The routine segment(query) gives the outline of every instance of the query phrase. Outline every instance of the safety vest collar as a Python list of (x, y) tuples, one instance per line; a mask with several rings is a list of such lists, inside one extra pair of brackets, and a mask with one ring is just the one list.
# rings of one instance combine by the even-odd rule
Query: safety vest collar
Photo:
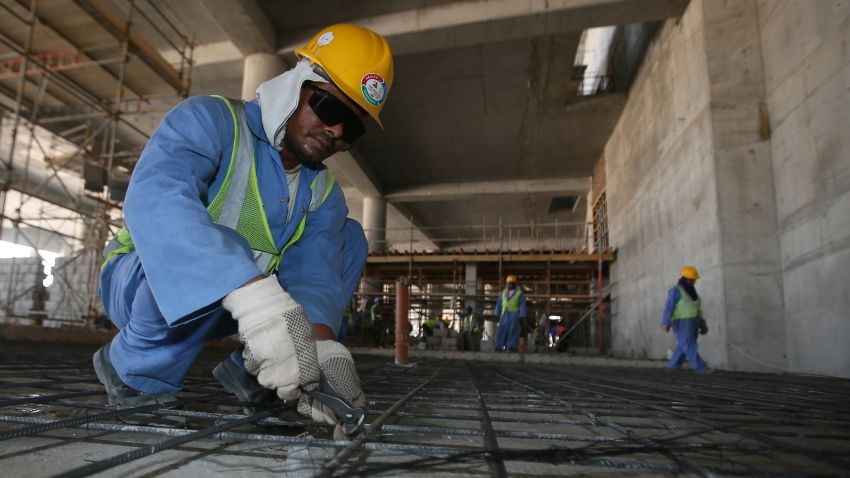
[(248, 126), (252, 134), (261, 141), (271, 146), (264, 132), (262, 121), (261, 109), (257, 100), (253, 100), (244, 102), (245, 114)]

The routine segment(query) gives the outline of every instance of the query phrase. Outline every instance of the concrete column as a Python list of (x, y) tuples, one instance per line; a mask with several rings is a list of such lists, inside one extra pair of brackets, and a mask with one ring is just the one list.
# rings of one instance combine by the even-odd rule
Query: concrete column
[(729, 367), (738, 370), (762, 370), (781, 369), (787, 367), (787, 345), (783, 304), (783, 289), (774, 177), (767, 112), (765, 106), (764, 75), (757, 1), (753, 0), (735, 2), (722, 6), (713, 1), (703, 0), (705, 47), (709, 85), (717, 211), (721, 244), (722, 288), (726, 307), (714, 320), (719, 330), (725, 324), (726, 359)]
[(386, 200), (380, 197), (365, 197), (363, 201), (363, 221), (364, 231), (368, 242), (369, 252), (383, 253), (387, 251), (386, 230)]
[[(473, 263), (467, 263), (465, 266), (465, 288), (467, 297), (465, 299), (465, 305), (470, 306), (476, 311), (477, 299), (476, 297), (480, 292), (479, 284), (477, 276), (477, 264)], [(481, 311), (476, 312), (480, 315)]]
[(280, 57), (273, 53), (260, 53), (249, 54), (244, 58), (242, 93), (242, 98), (248, 100), (256, 98), (256, 89), (262, 83), (282, 73), (286, 70), (287, 66), (286, 62)]

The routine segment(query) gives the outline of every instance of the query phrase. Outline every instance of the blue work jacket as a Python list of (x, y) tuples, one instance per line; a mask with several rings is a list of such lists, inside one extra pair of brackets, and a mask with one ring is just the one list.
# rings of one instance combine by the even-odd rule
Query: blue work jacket
[[(157, 305), (168, 324), (172, 326), (201, 317), (219, 308), (222, 298), (262, 272), (254, 263), (248, 241), (234, 230), (213, 223), (207, 209), (224, 181), (231, 157), (234, 135), (234, 126), (230, 111), (221, 99), (205, 96), (188, 98), (168, 113), (145, 147), (131, 178), (124, 206), (125, 220), (138, 253), (125, 254), (105, 267), (101, 277), (101, 291), (109, 291), (114, 265), (122, 260), (140, 260)], [(303, 235), (283, 256), (277, 276), (281, 284), (304, 308), (310, 321), (338, 331), (346, 300), (342, 291), (342, 228), (348, 212), (342, 190), (336, 183), (326, 201), (316, 210), (308, 214)], [(302, 166), (296, 202), (290, 220), (286, 221), (289, 193), (284, 169), (278, 151), (270, 145), (263, 130), (260, 108), (256, 101), (246, 103), (246, 117), (253, 136), (258, 186), (272, 236), (278, 249), (282, 248), (296, 231), (311, 199), (310, 185), (318, 171)], [(132, 279), (124, 288), (132, 288)]]
[(670, 326), (680, 341), (687, 341), (696, 338), (699, 332), (700, 325), (704, 324), (704, 320), (701, 316), (692, 318), (680, 319), (674, 320), (673, 317), (675, 308), (681, 297), (681, 292), (678, 286), (673, 286), (668, 291), (664, 309), (661, 321), (661, 326)]

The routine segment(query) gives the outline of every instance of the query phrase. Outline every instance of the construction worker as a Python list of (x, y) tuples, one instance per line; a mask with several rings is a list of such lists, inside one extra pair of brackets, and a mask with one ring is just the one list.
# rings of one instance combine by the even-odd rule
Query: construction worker
[(521, 321), (525, 319), (526, 315), (526, 301), (523, 292), (518, 286), (518, 280), (516, 275), (511, 274), (506, 277), (506, 287), (499, 295), (496, 306), (496, 310), (500, 317), (496, 339), (496, 351), (509, 351), (516, 352), (518, 349), (519, 341), (522, 330)]
[(435, 330), (447, 330), (447, 326), (444, 320), (440, 318), (432, 317), (422, 322), (422, 328), (424, 336), (433, 336)]
[(322, 162), (334, 153), (352, 148), (365, 131), (364, 122), (370, 117), (380, 125), (379, 116), (393, 80), (392, 56), (386, 40), (367, 28), (342, 23), (325, 28), (295, 52), (299, 60), (293, 68), (257, 87), (258, 99), (246, 102), (211, 96), (188, 98), (167, 114), (147, 144), (134, 171), (125, 201), (126, 226), (107, 248), (99, 286), (109, 319), (122, 330), (94, 355), (94, 367), (113, 405), (132, 406), (174, 400), (187, 372), (206, 340), (238, 333), (243, 346), (215, 368), (214, 376), (243, 402), (255, 401), (272, 389), (282, 400), (297, 401), (299, 413), (335, 424), (333, 414), (303, 392), (317, 388), (321, 371), (345, 399), (360, 407), (364, 400), (350, 351), (336, 341), (343, 314), (365, 264), (365, 237), (359, 224), (348, 219), (344, 194)]
[(370, 308), (369, 326), (368, 329), (369, 334), (372, 338), (374, 346), (376, 347), (380, 346), (380, 342), (383, 324), (383, 318), (381, 310), (381, 304), (382, 300), (381, 297), (375, 297)]
[(464, 350), (476, 351), (480, 350), (480, 343), (482, 336), (481, 332), (482, 332), (477, 316), (474, 312), (472, 306), (467, 306), (463, 315), (461, 325), (464, 344)]
[(679, 369), (686, 359), (690, 364), (696, 373), (708, 373), (712, 371), (698, 353), (697, 336), (708, 332), (707, 326), (702, 315), (700, 298), (695, 288), (695, 282), (700, 278), (697, 269), (692, 266), (686, 266), (681, 269), (679, 280), (676, 285), (669, 289), (661, 323), (662, 330), (668, 333), (672, 326), (677, 339), (677, 345), (668, 364), (668, 369)]

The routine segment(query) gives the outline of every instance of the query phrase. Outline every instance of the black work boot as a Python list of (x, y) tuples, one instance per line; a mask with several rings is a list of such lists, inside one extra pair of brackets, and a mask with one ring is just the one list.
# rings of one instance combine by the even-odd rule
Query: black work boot
[[(105, 387), (110, 405), (121, 407), (135, 407), (176, 401), (176, 392), (159, 393), (159, 394), (141, 392), (130, 387), (123, 383), (112, 365), (109, 354), (110, 342), (100, 348), (93, 356), (93, 363), (98, 379)], [(151, 413), (137, 413), (118, 418), (125, 423), (140, 424), (182, 425), (186, 421), (181, 417), (160, 417)]]
[(258, 383), (257, 378), (249, 373), (228, 357), (215, 367), (213, 374), (226, 391), (235, 395), (240, 402), (246, 404), (245, 414), (250, 414), (255, 413), (258, 406), (262, 407), (270, 404), (274, 398), (273, 392), (263, 387)]

